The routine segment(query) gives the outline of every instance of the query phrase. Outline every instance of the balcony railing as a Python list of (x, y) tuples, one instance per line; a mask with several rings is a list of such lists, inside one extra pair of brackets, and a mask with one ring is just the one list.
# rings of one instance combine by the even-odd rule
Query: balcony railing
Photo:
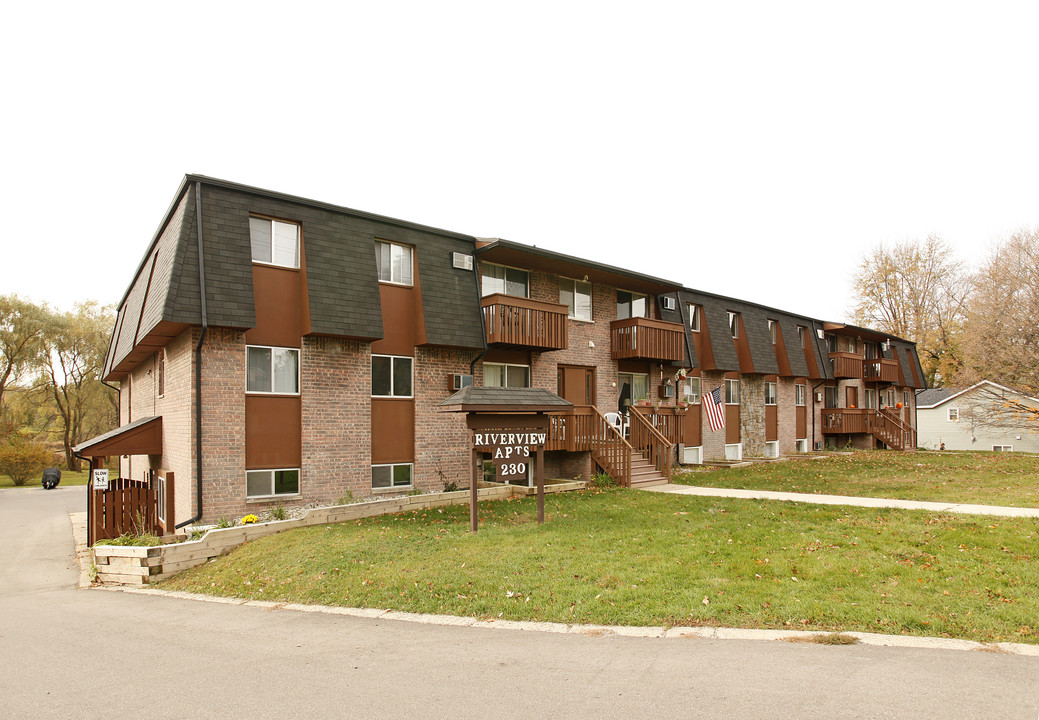
[(482, 298), (482, 308), (488, 344), (549, 350), (566, 349), (568, 345), (567, 324), (567, 306), (500, 294), (493, 294)]
[(892, 449), (899, 450), (916, 448), (916, 430), (896, 413), (889, 409), (879, 411), (865, 408), (841, 408), (839, 409), (824, 409), (821, 414), (823, 434), (853, 434), (860, 433), (872, 435)]
[(896, 383), (898, 380), (898, 363), (895, 359), (877, 358), (875, 359), (865, 359), (863, 366), (863, 376), (865, 380), (869, 382), (890, 383)]
[(828, 354), (832, 364), (835, 378), (848, 378), (861, 379), (863, 376), (863, 358), (857, 354), (845, 352), (832, 352)]
[(684, 328), (682, 324), (644, 318), (628, 318), (611, 322), (611, 346), (613, 359), (641, 359), (671, 361), (681, 361), (685, 359)]
[(870, 433), (872, 428), (871, 417), (874, 411), (866, 408), (842, 409), (825, 409), (821, 411), (822, 429), (823, 434), (837, 434)]

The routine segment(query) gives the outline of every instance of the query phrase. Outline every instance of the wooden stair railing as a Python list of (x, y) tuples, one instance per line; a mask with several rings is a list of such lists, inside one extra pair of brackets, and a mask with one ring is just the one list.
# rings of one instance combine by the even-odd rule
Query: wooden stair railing
[(656, 429), (646, 417), (637, 412), (629, 412), (630, 434), (630, 446), (635, 450), (645, 455), (659, 473), (670, 483), (672, 467), (672, 457), (674, 445)]
[(626, 440), (595, 406), (576, 406), (570, 410), (548, 413), (551, 423), (545, 450), (561, 450), (571, 452), (590, 452), (593, 460), (607, 472), (622, 487), (631, 487), (631, 459), (632, 447)]

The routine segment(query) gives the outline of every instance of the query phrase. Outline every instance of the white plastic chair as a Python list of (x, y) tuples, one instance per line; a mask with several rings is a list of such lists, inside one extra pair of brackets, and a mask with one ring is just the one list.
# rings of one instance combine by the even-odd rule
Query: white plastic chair
[(626, 424), (622, 415), (617, 412), (608, 412), (604, 414), (604, 418), (619, 432), (623, 438), (626, 433)]

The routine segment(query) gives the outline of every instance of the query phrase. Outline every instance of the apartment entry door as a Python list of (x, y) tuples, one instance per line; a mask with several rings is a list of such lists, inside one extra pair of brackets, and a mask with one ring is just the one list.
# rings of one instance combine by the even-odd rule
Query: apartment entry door
[(595, 405), (595, 367), (559, 365), (557, 369), (557, 395), (577, 406)]

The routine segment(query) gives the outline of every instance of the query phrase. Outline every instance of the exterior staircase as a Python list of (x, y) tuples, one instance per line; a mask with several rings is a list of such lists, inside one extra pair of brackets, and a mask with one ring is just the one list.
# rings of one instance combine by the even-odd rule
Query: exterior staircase
[(631, 454), (630, 488), (637, 489), (667, 484), (669, 480), (665, 475), (658, 471), (652, 462), (643, 453), (632, 449)]

